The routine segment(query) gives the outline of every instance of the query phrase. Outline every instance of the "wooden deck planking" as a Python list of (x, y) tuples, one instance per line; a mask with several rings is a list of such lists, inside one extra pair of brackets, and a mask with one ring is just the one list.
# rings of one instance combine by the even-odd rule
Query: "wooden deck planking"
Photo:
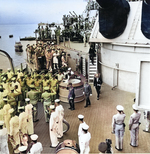
[[(132, 107), (134, 96), (134, 94), (118, 90), (118, 89), (111, 90), (111, 87), (105, 84), (103, 84), (100, 97), (100, 101), (96, 99), (96, 92), (93, 86), (92, 85), (93, 95), (90, 97), (91, 101), (91, 106), (84, 108), (85, 104), (85, 100), (81, 102), (77, 103), (75, 103), (75, 110), (72, 111), (67, 108), (69, 108), (69, 104), (65, 103), (61, 103), (63, 106), (65, 110), (65, 119), (69, 122), (70, 126), (70, 127), (69, 131), (65, 134), (64, 135), (62, 139), (59, 139), (59, 143), (66, 139), (70, 139), (75, 140), (78, 144), (78, 134), (77, 136), (79, 123), (78, 117), (77, 119), (78, 114), (82, 114), (85, 116), (84, 120), (89, 126), (89, 132), (91, 133), (90, 152), (91, 154), (94, 153), (99, 153), (98, 148), (98, 146), (100, 142), (104, 142), (106, 138), (110, 138), (112, 141), (112, 145), (114, 153), (149, 153), (150, 149), (150, 134), (148, 133), (144, 133), (143, 130), (145, 128), (143, 116), (143, 112), (142, 115), (141, 120), (142, 124), (140, 125), (139, 142), (139, 146), (135, 148), (134, 148), (129, 145), (130, 141), (130, 133), (128, 129), (128, 124), (130, 116), (133, 112)], [(111, 133), (112, 129), (111, 125), (112, 121), (112, 116), (117, 113), (116, 112), (116, 107), (118, 104), (123, 105), (125, 109), (124, 111), (126, 115), (125, 124), (126, 122), (126, 128), (124, 138), (123, 152), (118, 152), (115, 148), (115, 135)], [(43, 149), (42, 154), (54, 154), (55, 152), (55, 148), (51, 148), (49, 147), (51, 143), (50, 141), (49, 130), (49, 124), (45, 122), (43, 107), (41, 103), (39, 101), (39, 113), (38, 115), (39, 121), (34, 123), (35, 129), (35, 133), (39, 135), (39, 137), (38, 141), (42, 143), (43, 147)]]

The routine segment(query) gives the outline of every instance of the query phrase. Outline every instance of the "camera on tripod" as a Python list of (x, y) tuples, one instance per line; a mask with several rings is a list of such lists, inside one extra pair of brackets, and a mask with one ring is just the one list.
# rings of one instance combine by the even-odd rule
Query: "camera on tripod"
[(112, 153), (111, 144), (112, 144), (112, 140), (110, 139), (106, 139), (106, 142), (101, 142), (98, 147), (98, 150), (103, 153)]

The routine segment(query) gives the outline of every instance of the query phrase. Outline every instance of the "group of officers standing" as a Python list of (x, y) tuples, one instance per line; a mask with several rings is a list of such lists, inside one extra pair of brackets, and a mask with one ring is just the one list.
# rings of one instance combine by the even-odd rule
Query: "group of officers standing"
[(58, 69), (62, 68), (67, 67), (66, 53), (65, 52), (63, 48), (60, 48), (57, 46), (53, 44), (55, 43), (51, 42), (37, 41), (36, 44), (30, 45), (28, 44), (26, 49), (27, 55), (27, 60), (28, 62), (33, 64), (34, 65), (34, 69), (39, 70), (41, 70), (46, 69), (51, 71), (55, 69), (55, 70)]
[[(116, 138), (116, 142), (115, 147), (118, 151), (122, 151), (123, 149), (123, 138), (125, 130), (126, 124), (124, 122), (126, 116), (124, 112), (124, 107), (122, 105), (118, 105), (116, 106), (117, 112), (118, 113), (114, 115), (112, 119), (112, 133), (115, 134)], [(130, 117), (128, 126), (130, 133), (130, 146), (134, 147), (138, 147), (139, 143), (139, 127), (141, 123), (140, 121), (141, 115), (141, 113), (138, 108), (136, 104), (133, 104), (132, 107), (134, 112), (133, 113)], [(144, 112), (144, 117), (146, 120), (146, 129), (142, 130), (145, 132), (146, 132), (150, 133), (149, 129), (150, 127), (150, 111), (146, 110)]]

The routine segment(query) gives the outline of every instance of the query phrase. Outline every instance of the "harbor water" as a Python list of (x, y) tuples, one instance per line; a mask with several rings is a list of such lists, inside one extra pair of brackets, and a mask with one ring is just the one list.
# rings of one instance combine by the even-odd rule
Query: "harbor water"
[[(0, 50), (6, 51), (10, 56), (13, 60), (14, 67), (20, 67), (21, 62), (22, 63), (24, 64), (26, 61), (26, 45), (31, 43), (32, 44), (36, 42), (34, 41), (22, 41), (21, 43), (23, 46), (23, 52), (15, 52), (15, 42), (19, 42), (20, 40), (20, 38), (32, 36), (32, 37), (36, 37), (35, 36), (34, 32), (36, 28), (37, 30), (38, 24), (24, 24), (20, 25), (19, 24), (15, 25), (0, 25), (0, 34), (1, 38), (0, 39)], [(5, 63), (2, 63), (0, 58), (0, 68), (4, 69), (8, 66), (3, 67), (4, 64), (5, 66)], [(9, 38), (9, 35), (13, 35), (13, 37), (11, 38)], [(0, 57), (1, 58), (3, 58), (3, 56)]]

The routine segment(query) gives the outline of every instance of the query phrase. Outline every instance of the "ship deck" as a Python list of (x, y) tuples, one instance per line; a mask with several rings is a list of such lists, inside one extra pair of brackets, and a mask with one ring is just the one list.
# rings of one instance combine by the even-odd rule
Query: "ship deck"
[[(102, 86), (100, 98), (98, 101), (96, 98), (96, 92), (92, 84), (91, 86), (93, 91), (93, 95), (90, 97), (91, 101), (91, 106), (84, 108), (85, 104), (85, 100), (81, 102), (77, 103), (75, 103), (75, 110), (72, 111), (68, 109), (69, 105), (68, 103), (62, 103), (63, 106), (65, 111), (65, 119), (67, 120), (70, 125), (70, 127), (69, 131), (65, 133), (62, 139), (59, 139), (59, 143), (67, 139), (75, 140), (78, 144), (78, 135), (77, 135), (79, 123), (78, 117), (77, 119), (78, 114), (82, 114), (85, 116), (84, 120), (89, 126), (89, 132), (91, 133), (90, 150), (90, 154), (99, 153), (98, 148), (99, 143), (105, 141), (105, 139), (110, 138), (112, 141), (112, 146), (114, 153), (120, 153), (120, 152), (115, 149), (115, 135), (111, 133), (112, 129), (111, 128), (112, 116), (117, 113), (116, 112), (116, 105), (120, 104), (124, 106), (125, 110), (124, 111), (126, 115), (125, 121), (126, 125), (125, 133), (124, 138), (123, 150), (121, 153), (149, 153), (150, 149), (150, 134), (148, 133), (143, 132), (144, 127), (145, 127), (144, 123), (145, 123), (143, 116), (143, 113), (142, 113), (140, 129), (139, 134), (139, 146), (135, 148), (134, 148), (129, 145), (130, 141), (130, 133), (128, 129), (128, 124), (130, 115), (133, 113), (132, 107), (134, 96), (134, 94), (132, 93), (121, 91), (117, 89), (112, 90), (110, 86), (103, 84)], [(44, 114), (43, 107), (41, 102), (39, 102), (39, 110), (38, 115), (39, 121), (34, 123), (34, 127), (35, 133), (39, 135), (38, 141), (42, 143), (43, 147), (43, 149), (42, 154), (54, 154), (55, 152), (55, 148), (51, 148), (49, 147), (51, 144), (49, 134), (49, 123), (46, 123), (44, 118)]]

